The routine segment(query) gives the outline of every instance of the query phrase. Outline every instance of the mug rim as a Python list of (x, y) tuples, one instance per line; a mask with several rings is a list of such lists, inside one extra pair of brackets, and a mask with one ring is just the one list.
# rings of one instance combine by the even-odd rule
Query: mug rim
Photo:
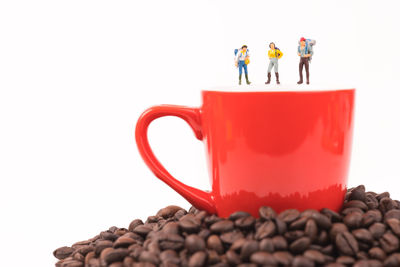
[(285, 86), (272, 86), (274, 87), (257, 85), (253, 86), (241, 86), (235, 85), (237, 86), (225, 86), (209, 87), (211, 88), (201, 90), (202, 92), (221, 93), (282, 93), (321, 93), (328, 92), (351, 91), (355, 91), (357, 87), (353, 86), (334, 86), (318, 85), (308, 86), (310, 85), (304, 86), (291, 86), (293, 85)]

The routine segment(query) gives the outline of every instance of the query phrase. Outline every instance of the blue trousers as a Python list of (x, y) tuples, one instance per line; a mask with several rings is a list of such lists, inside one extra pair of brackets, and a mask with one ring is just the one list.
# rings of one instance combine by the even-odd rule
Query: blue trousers
[(242, 68), (244, 68), (244, 71), (246, 75), (248, 74), (247, 67), (247, 65), (246, 65), (244, 60), (239, 60), (238, 65), (239, 71), (239, 75), (242, 75)]

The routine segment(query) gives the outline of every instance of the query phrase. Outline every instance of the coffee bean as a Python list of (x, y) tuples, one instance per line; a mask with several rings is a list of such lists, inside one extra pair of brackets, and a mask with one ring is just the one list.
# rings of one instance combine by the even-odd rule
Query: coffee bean
[(297, 256), (293, 259), (292, 266), (295, 267), (313, 267), (315, 266), (314, 262), (306, 257), (302, 256)]
[(57, 249), (53, 252), (53, 255), (58, 259), (64, 259), (70, 256), (74, 251), (74, 249), (70, 247), (65, 246)]
[(278, 215), (278, 218), (285, 222), (285, 223), (289, 224), (293, 222), (294, 221), (299, 218), (300, 214), (300, 212), (298, 210), (294, 209), (289, 209), (282, 212)]
[(204, 239), (203, 239), (197, 235), (193, 234), (190, 235), (185, 238), (185, 246), (187, 249), (190, 254), (191, 252), (191, 254), (201, 250), (204, 250), (206, 246)]
[(368, 210), (368, 206), (362, 201), (358, 200), (351, 200), (349, 201), (343, 205), (343, 207), (344, 209), (349, 208), (358, 208), (365, 211), (366, 210)]
[(382, 219), (382, 215), (380, 211), (378, 210), (370, 210), (363, 214), (362, 219), (362, 223), (363, 227), (367, 227), (376, 222), (380, 222)]
[(390, 253), (396, 251), (399, 247), (399, 242), (398, 238), (394, 235), (390, 233), (385, 233), (379, 240), (380, 244), (382, 248), (386, 253)]
[(270, 237), (274, 235), (276, 230), (276, 226), (275, 226), (274, 222), (270, 221), (265, 221), (261, 226), (260, 225), (256, 231), (255, 238), (258, 240), (264, 239), (265, 238)]
[(309, 259), (318, 264), (323, 264), (325, 261), (324, 255), (320, 252), (316, 250), (308, 250), (304, 252), (304, 256)]
[(175, 250), (180, 250), (183, 246), (184, 242), (184, 238), (179, 235), (175, 234), (164, 234), (159, 236), (159, 244), (161, 249), (164, 250), (168, 249)]
[(199, 251), (197, 252), (191, 256), (189, 262), (188, 266), (191, 267), (200, 267), (204, 266), (204, 265), (206, 261), (207, 255), (204, 251)]
[(332, 222), (340, 222), (342, 219), (340, 214), (332, 210), (327, 208), (323, 208), (321, 211), (321, 213), (328, 217), (331, 221)]
[(252, 229), (255, 223), (255, 219), (251, 216), (246, 216), (248, 217), (242, 217), (235, 220), (235, 226), (236, 226), (240, 229), (244, 230), (248, 230)]
[(165, 218), (168, 218), (174, 216), (177, 211), (182, 210), (182, 208), (178, 206), (171, 205), (159, 210), (156, 215), (157, 216)]
[(308, 219), (307, 217), (300, 217), (300, 218), (291, 223), (289, 227), (290, 230), (297, 230), (304, 229), (305, 226)]
[(136, 219), (132, 221), (129, 226), (128, 229), (130, 232), (134, 232), (133, 231), (137, 226), (142, 225), (143, 225), (143, 221), (139, 219)]
[[(270, 238), (266, 238), (262, 240), (261, 240), (259, 244), (259, 248), (261, 251), (270, 252), (272, 253), (275, 250), (273, 240)], [(287, 241), (283, 238), (285, 241), (285, 242)], [(286, 245), (287, 247), (287, 242)]]
[(312, 241), (316, 239), (318, 234), (318, 230), (317, 225), (313, 219), (307, 219), (307, 221), (304, 230), (304, 234), (309, 237)]
[(386, 254), (381, 248), (377, 247), (372, 247), (368, 252), (370, 258), (375, 259), (382, 261), (384, 261), (387, 256)]
[(400, 210), (394, 209), (389, 211), (384, 215), (384, 219), (385, 223), (388, 219), (394, 218), (400, 220)]
[(273, 257), (274, 257), (278, 264), (280, 264), (284, 266), (290, 266), (293, 260), (293, 257), (289, 252), (285, 251), (278, 251), (273, 253)]
[(179, 219), (179, 226), (182, 230), (183, 231), (189, 233), (195, 233), (199, 231), (200, 227), (200, 223), (199, 220), (192, 214), (190, 213), (186, 215)]
[(276, 266), (277, 264), (277, 262), (273, 256), (273, 255), (267, 252), (261, 251), (257, 252), (256, 252), (251, 255), (250, 260), (251, 262), (256, 264), (259, 265)]
[(241, 249), (240, 258), (243, 260), (248, 260), (251, 255), (255, 252), (258, 251), (259, 247), (259, 243), (257, 241), (253, 240), (247, 240), (249, 241), (245, 241)]
[(259, 211), (260, 218), (265, 221), (267, 220), (271, 220), (276, 218), (277, 216), (276, 212), (270, 207), (266, 207), (264, 206), (260, 208)]
[(148, 227), (150, 226), (143, 225), (139, 225), (132, 231), (135, 233), (140, 235), (144, 237), (151, 231), (152, 231), (152, 228)]
[(215, 233), (222, 233), (232, 231), (234, 227), (234, 223), (232, 221), (228, 220), (221, 220), (223, 221), (219, 221), (211, 225), (210, 230)]
[(298, 239), (291, 243), (289, 247), (290, 251), (291, 251), (296, 254), (301, 253), (306, 250), (307, 250), (311, 243), (311, 239), (308, 237), (302, 237)]
[(400, 236), (400, 221), (398, 219), (392, 218), (391, 219), (387, 219), (386, 222), (386, 223), (392, 231), (392, 232), (398, 236)]
[(113, 244), (114, 248), (127, 247), (136, 242), (135, 240), (129, 237), (123, 236), (119, 237)]
[(394, 253), (388, 257), (384, 262), (385, 263), (383, 263), (385, 267), (396, 267), (400, 266), (400, 253)]
[(128, 255), (129, 255), (129, 253), (128, 249), (123, 248), (119, 248), (117, 249), (113, 249), (108, 253), (107, 254), (104, 258), (105, 262), (109, 264), (114, 262), (121, 261)]
[(275, 236), (272, 238), (272, 242), (274, 250), (287, 250), (288, 246), (288, 244), (285, 238), (281, 236)]
[(361, 185), (359, 186), (358, 186), (352, 190), (348, 197), (349, 200), (359, 200), (364, 202), (366, 198), (365, 190), (365, 186)]
[(372, 236), (371, 232), (365, 229), (357, 229), (352, 231), (353, 236), (359, 241), (362, 242), (369, 244), (371, 244), (373, 240), (373, 236)]
[(359, 228), (361, 225), (362, 218), (362, 214), (361, 214), (357, 212), (351, 212), (344, 217), (343, 221), (346, 226), (350, 229)]
[(356, 255), (359, 249), (358, 244), (356, 240), (353, 235), (348, 232), (341, 232), (336, 235), (336, 245), (339, 251), (345, 255), (354, 256)]
[(212, 235), (208, 237), (207, 242), (207, 248), (214, 250), (219, 254), (222, 254), (224, 251), (223, 245), (220, 239), (217, 235)]
[(220, 235), (220, 238), (223, 243), (229, 245), (233, 244), (235, 241), (244, 237), (242, 232), (232, 231), (230, 232), (224, 233)]
[(283, 235), (287, 230), (287, 227), (285, 222), (278, 218), (276, 218), (272, 220), (274, 221), (276, 226), (276, 230), (279, 235)]
[(369, 228), (369, 230), (374, 238), (377, 239), (381, 238), (383, 235), (386, 229), (386, 226), (384, 224), (380, 223), (373, 223)]
[(239, 255), (234, 252), (235, 251), (230, 250), (228, 251), (227, 251), (226, 255), (227, 261), (230, 265), (235, 266), (237, 266), (241, 261)]
[(353, 257), (347, 256), (341, 256), (337, 258), (336, 262), (341, 264), (348, 265), (353, 265), (355, 263), (355, 259)]
[(237, 221), (235, 220), (245, 217), (247, 217), (252, 216), (247, 212), (242, 211), (238, 211), (233, 213), (229, 216), (229, 220), (233, 221)]

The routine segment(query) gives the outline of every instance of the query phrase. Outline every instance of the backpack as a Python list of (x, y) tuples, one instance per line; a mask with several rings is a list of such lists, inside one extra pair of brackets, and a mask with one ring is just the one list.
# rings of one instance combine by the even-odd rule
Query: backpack
[[(305, 48), (305, 52), (307, 55), (309, 51), (313, 51), (313, 46), (316, 45), (316, 40), (310, 39), (306, 39), (305, 41), (306, 43)], [(300, 54), (300, 40), (298, 43), (298, 51)], [(312, 57), (312, 56), (307, 59), (310, 61), (311, 61)]]

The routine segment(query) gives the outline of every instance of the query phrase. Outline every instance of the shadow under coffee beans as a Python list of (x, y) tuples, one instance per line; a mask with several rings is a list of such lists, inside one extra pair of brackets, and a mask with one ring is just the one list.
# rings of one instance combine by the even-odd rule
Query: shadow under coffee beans
[(270, 207), (261, 207), (257, 219), (244, 212), (235, 212), (226, 219), (192, 208), (188, 211), (176, 206), (169, 206), (160, 210), (155, 216), (148, 217), (145, 223), (138, 219), (133, 220), (127, 228), (112, 227), (89, 240), (78, 242), (69, 247), (62, 247), (55, 250), (53, 254), (58, 260), (56, 267), (76, 267), (85, 266), (96, 267), (107, 266), (116, 267), (187, 266), (191, 267), (212, 266), (278, 266), (310, 267), (327, 266), (331, 267), (348, 266), (359, 267), (363, 266), (380, 267), (400, 266), (399, 238), (400, 234), (400, 202), (391, 199), (388, 192), (383, 193), (365, 192), (365, 187), (361, 185), (348, 190), (343, 207), (340, 214), (328, 209), (323, 209), (319, 212), (315, 210), (298, 211), (293, 209), (286, 210), (277, 215)]

